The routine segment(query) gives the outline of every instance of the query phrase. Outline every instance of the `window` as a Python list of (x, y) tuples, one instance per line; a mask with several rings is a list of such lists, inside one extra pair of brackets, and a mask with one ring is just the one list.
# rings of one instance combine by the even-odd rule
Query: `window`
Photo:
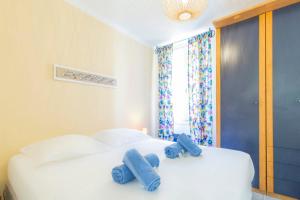
[(188, 47), (187, 40), (179, 43), (174, 44), (173, 55), (172, 66), (173, 64), (172, 75), (172, 80), (173, 102), (174, 124), (174, 133), (176, 134), (183, 133), (190, 134), (189, 127), (189, 107), (188, 84)]

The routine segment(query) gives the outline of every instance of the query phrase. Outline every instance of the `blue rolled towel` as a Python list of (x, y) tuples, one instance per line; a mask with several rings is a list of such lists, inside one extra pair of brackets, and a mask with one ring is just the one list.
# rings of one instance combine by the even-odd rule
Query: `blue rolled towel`
[[(118, 166), (113, 168), (112, 171), (112, 177), (114, 181), (120, 184), (125, 184), (135, 179), (135, 177), (130, 170), (125, 164)], [(152, 167), (159, 167), (160, 160), (156, 154), (149, 154), (144, 157), (149, 163)]]
[(144, 158), (149, 162), (151, 166), (155, 168), (159, 167), (160, 163), (159, 157), (155, 154), (153, 153), (149, 153), (151, 154), (147, 154)]
[(166, 157), (171, 158), (169, 159), (174, 159), (178, 157), (179, 157), (180, 152), (181, 153), (184, 153), (186, 151), (179, 143), (175, 143), (173, 144), (166, 147), (165, 147), (164, 151), (165, 149), (165, 153)]
[(199, 147), (199, 146), (194, 143), (193, 142), (186, 134), (183, 134), (179, 135), (178, 139), (178, 143), (185, 149), (193, 156), (196, 156), (194, 157), (200, 156), (200, 155), (202, 151)]
[(151, 166), (144, 158), (136, 149), (131, 149), (126, 152), (123, 159), (124, 164), (129, 168), (132, 173), (137, 179), (138, 181), (142, 183), (147, 191), (155, 191), (160, 185), (160, 176), (155, 172)]

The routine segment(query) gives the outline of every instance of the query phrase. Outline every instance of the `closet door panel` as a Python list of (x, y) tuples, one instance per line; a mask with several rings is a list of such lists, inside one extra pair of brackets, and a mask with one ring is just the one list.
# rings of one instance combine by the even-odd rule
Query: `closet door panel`
[(254, 164), (255, 170), (255, 177), (253, 183), (254, 188), (259, 186), (259, 109), (258, 105), (259, 91), (258, 73), (259, 65), (259, 20), (257, 16), (255, 18), (225, 27), (221, 28), (221, 147), (243, 151), (250, 154)]
[(300, 155), (299, 151), (295, 151), (294, 149), (290, 149), (274, 147), (274, 155), (276, 155), (276, 157), (274, 157), (274, 162), (277, 163), (282, 163), (289, 164), (293, 165), (300, 166)]
[(298, 199), (299, 199), (300, 193), (299, 187), (300, 189), (300, 183), (296, 182), (288, 181), (281, 179), (276, 179), (275, 177), (274, 182), (274, 186), (276, 186), (277, 187), (275, 192), (279, 194), (281, 194), (297, 198)]
[(287, 165), (283, 163), (277, 163), (276, 166), (276, 168), (274, 168), (274, 173), (277, 174), (277, 179), (279, 179), (283, 180), (299, 182), (300, 184), (300, 173), (296, 173), (300, 171), (300, 167), (295, 165)]
[(273, 89), (274, 129), (274, 192), (298, 198), (300, 198), (300, 112), (300, 30), (300, 4), (298, 4), (274, 11), (273, 14)]

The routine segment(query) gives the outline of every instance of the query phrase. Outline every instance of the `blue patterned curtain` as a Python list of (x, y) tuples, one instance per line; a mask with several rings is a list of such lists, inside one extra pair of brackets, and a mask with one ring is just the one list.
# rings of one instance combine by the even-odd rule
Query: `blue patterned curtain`
[(158, 56), (159, 78), (159, 132), (158, 134), (160, 138), (167, 140), (171, 140), (174, 130), (173, 104), (172, 103), (172, 89), (171, 91), (172, 83), (172, 62), (173, 48), (173, 44), (159, 48), (155, 49)]
[(188, 77), (189, 103), (189, 119), (191, 135), (192, 138), (195, 143), (210, 146), (213, 142), (213, 121), (212, 98), (212, 49), (211, 45), (212, 31), (207, 32), (189, 39), (188, 43), (189, 55)]

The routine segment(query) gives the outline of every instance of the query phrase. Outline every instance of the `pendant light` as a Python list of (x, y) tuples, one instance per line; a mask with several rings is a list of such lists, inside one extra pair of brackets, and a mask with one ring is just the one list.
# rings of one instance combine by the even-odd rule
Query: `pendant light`
[(171, 19), (179, 21), (185, 21), (195, 19), (201, 15), (207, 6), (207, 0), (162, 0), (163, 6), (164, 11), (167, 16)]

